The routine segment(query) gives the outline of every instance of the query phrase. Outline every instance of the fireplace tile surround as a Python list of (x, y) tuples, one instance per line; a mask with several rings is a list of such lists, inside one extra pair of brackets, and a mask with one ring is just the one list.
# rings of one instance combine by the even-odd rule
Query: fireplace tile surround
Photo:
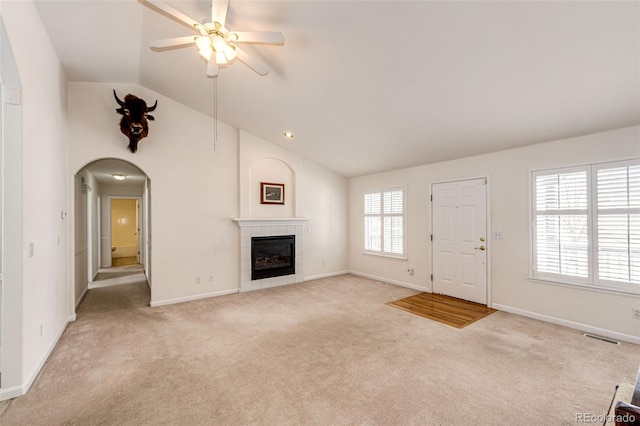
[[(244, 292), (298, 283), (303, 282), (303, 243), (304, 225), (308, 219), (304, 218), (236, 218), (232, 220), (237, 223), (240, 228), (240, 292)], [(251, 280), (251, 237), (282, 236), (295, 235), (295, 274), (256, 280)]]

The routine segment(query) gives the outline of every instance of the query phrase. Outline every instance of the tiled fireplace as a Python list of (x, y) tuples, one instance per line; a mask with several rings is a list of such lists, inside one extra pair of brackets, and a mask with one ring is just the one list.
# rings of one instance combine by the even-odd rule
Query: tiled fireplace
[[(238, 218), (234, 220), (240, 228), (240, 248), (241, 252), (240, 291), (243, 292), (303, 282), (303, 238), (305, 218), (252, 219)], [(293, 255), (294, 260), (293, 271), (285, 271), (286, 275), (264, 278), (252, 279), (252, 240), (262, 242), (264, 237), (286, 237), (292, 237), (295, 241), (295, 247)]]

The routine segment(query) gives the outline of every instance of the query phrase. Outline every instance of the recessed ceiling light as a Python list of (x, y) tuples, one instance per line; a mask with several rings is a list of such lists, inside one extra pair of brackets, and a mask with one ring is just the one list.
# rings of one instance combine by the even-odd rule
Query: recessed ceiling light
[(124, 180), (126, 177), (126, 175), (124, 174), (119, 174), (115, 173), (117, 174), (112, 174), (113, 178), (120, 181)]
[(294, 136), (292, 132), (291, 131), (287, 131), (285, 132), (284, 133), (285, 137), (290, 138), (288, 139), (293, 139)]

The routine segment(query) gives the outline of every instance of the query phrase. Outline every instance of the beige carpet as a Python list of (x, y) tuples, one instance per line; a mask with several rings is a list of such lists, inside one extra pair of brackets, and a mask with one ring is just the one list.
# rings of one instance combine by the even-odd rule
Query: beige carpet
[(495, 313), (461, 330), (389, 307), (386, 303), (417, 292), (348, 275), (301, 284), (156, 308), (147, 308), (149, 297), (144, 282), (92, 289), (78, 310), (78, 320), (70, 325), (28, 394), (12, 401), (0, 419), (2, 426), (15, 425), (502, 425), (575, 425), (577, 413), (604, 414), (618, 382), (633, 382), (640, 362), (640, 346), (629, 344), (615, 345), (583, 337), (581, 332), (501, 312)]

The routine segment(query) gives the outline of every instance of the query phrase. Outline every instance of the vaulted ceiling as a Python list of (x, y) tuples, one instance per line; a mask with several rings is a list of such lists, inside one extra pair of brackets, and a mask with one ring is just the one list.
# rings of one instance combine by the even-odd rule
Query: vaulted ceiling
[[(220, 72), (217, 82), (219, 119), (300, 154), (344, 176), (351, 177), (473, 155), (633, 125), (640, 123), (640, 2), (620, 1), (495, 1), (245, 1), (231, 0), (227, 25), (232, 30), (257, 30), (280, 31), (286, 36), (284, 46), (248, 45), (245, 50), (265, 63), (271, 72), (263, 78), (238, 61)], [(70, 81), (132, 83), (145, 86), (203, 113), (214, 116), (213, 80), (205, 76), (206, 66), (193, 47), (160, 52), (150, 51), (149, 41), (192, 34), (187, 27), (134, 0), (76, 1), (36, 0), (39, 12)], [(199, 21), (210, 15), (210, 1), (166, 0), (168, 4)], [(286, 129), (294, 132), (294, 140), (284, 138)]]

